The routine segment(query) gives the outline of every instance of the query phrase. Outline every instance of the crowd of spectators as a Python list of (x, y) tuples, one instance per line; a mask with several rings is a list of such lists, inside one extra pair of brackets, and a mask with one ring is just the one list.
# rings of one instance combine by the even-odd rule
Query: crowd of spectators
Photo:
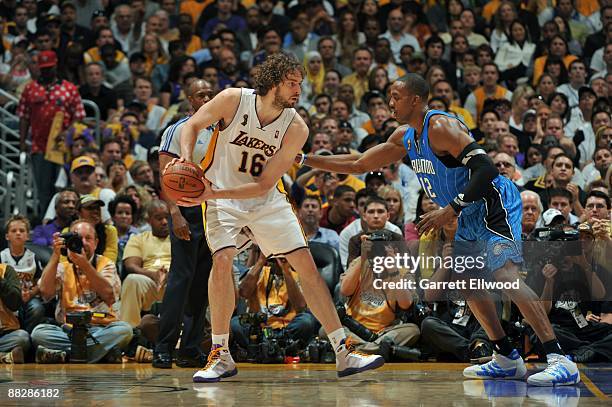
[[(612, 301), (593, 301), (612, 298), (611, 244), (600, 251), (597, 244), (611, 242), (612, 150), (612, 3), (608, 0), (444, 0), (440, 1), (366, 0), (4, 0), (0, 6), (0, 87), (20, 99), (16, 107), (21, 150), (29, 152), (41, 215), (17, 214), (4, 225), (7, 246), (0, 254), (0, 360), (5, 363), (60, 363), (69, 360), (71, 341), (65, 315), (73, 311), (93, 311), (87, 361), (121, 362), (123, 356), (149, 362), (158, 322), (148, 317), (159, 314), (171, 260), (169, 209), (160, 192), (159, 141), (164, 129), (190, 114), (189, 87), (196, 79), (205, 79), (213, 96), (227, 87), (250, 87), (250, 78), (267, 56), (283, 51), (303, 62), (305, 74), (297, 110), (311, 131), (303, 152), (318, 154), (352, 154), (366, 151), (385, 141), (399, 125), (387, 104), (389, 85), (407, 72), (420, 73), (430, 85), (429, 106), (459, 117), (492, 158), (500, 173), (515, 182), (523, 201), (523, 236), (529, 239), (540, 227), (556, 227), (579, 232), (583, 252), (571, 262), (550, 262), (526, 272), (526, 280), (541, 294), (562, 346), (580, 361), (612, 361)], [(282, 178), (319, 266), (333, 264), (330, 289), (349, 317), (377, 336), (367, 341), (347, 327), (362, 351), (382, 353), (387, 359), (429, 357), (466, 361), (490, 357), (493, 347), (458, 293), (370, 290), (372, 274), (362, 242), (373, 232), (385, 232), (391, 241), (404, 241), (410, 251), (440, 255), (450, 253), (457, 224), (420, 236), (415, 226), (420, 216), (437, 208), (424, 191), (406, 159), (367, 174), (335, 174), (296, 165)], [(255, 248), (235, 261), (236, 296), (243, 300), (232, 322), (232, 335), (238, 347), (249, 348), (249, 330), (240, 314), (263, 312), (271, 330), (282, 330), (304, 346), (319, 335), (319, 325), (309, 312), (300, 290), (299, 277), (282, 259), (264, 259)], [(66, 231), (80, 234), (83, 251), (63, 251)], [(418, 277), (444, 281), (451, 269), (418, 269)], [(500, 319), (522, 321), (516, 310), (508, 311), (500, 292)], [(539, 350), (535, 338), (527, 349)], [(8, 100), (0, 96), (0, 105), (7, 106)]]

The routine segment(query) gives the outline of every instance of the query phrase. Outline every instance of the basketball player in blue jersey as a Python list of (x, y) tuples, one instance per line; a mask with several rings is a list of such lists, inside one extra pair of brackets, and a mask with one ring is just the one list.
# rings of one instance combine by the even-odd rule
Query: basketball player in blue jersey
[[(581, 381), (577, 365), (565, 356), (555, 336), (547, 315), (537, 295), (520, 278), (518, 265), (523, 262), (520, 243), (522, 210), (520, 195), (512, 182), (500, 175), (489, 156), (473, 139), (467, 127), (458, 119), (444, 112), (427, 109), (428, 86), (425, 80), (417, 74), (409, 74), (391, 85), (389, 105), (398, 121), (403, 124), (389, 138), (387, 142), (376, 146), (359, 155), (313, 156), (298, 155), (296, 160), (312, 167), (339, 173), (365, 173), (397, 161), (408, 155), (411, 165), (427, 195), (442, 208), (424, 215), (417, 226), (420, 234), (439, 228), (458, 216), (456, 240), (486, 244), (488, 273), (499, 282), (520, 281), (520, 289), (507, 291), (539, 338), (547, 355), (548, 366), (545, 370), (527, 378), (529, 384), (538, 386), (571, 385)], [(492, 360), (486, 364), (471, 366), (464, 370), (465, 377), (482, 379), (522, 379), (527, 372), (524, 362), (518, 353), (511, 345), (497, 317), (493, 301), (486, 290), (466, 292), (469, 306), (493, 343), (495, 351)]]

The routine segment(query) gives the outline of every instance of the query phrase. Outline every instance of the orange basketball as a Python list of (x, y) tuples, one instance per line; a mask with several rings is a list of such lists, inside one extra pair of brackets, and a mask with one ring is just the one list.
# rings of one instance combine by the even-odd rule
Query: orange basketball
[(202, 180), (203, 172), (199, 166), (190, 162), (181, 162), (170, 166), (162, 176), (162, 180), (166, 194), (172, 200), (177, 201), (184, 197), (195, 198), (203, 193), (205, 186)]

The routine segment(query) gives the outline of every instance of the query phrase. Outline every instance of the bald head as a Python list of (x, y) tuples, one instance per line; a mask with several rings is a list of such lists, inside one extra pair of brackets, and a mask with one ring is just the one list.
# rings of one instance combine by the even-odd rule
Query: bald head
[(196, 112), (199, 108), (210, 100), (211, 100), (214, 95), (214, 91), (212, 85), (208, 81), (201, 79), (196, 79), (190, 83), (186, 90), (186, 95), (189, 102), (194, 110)]
[(192, 96), (200, 90), (203, 89), (212, 89), (212, 87), (210, 83), (203, 79), (196, 79), (191, 82), (186, 90), (186, 96)]

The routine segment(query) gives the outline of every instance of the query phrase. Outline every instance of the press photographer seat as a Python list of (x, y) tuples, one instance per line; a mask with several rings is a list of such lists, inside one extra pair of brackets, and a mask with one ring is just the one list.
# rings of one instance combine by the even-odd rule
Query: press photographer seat
[(337, 284), (339, 281), (339, 276), (341, 272), (341, 262), (339, 254), (332, 246), (322, 243), (314, 242), (310, 242), (309, 247), (317, 268), (326, 283), (331, 294), (333, 295)]

